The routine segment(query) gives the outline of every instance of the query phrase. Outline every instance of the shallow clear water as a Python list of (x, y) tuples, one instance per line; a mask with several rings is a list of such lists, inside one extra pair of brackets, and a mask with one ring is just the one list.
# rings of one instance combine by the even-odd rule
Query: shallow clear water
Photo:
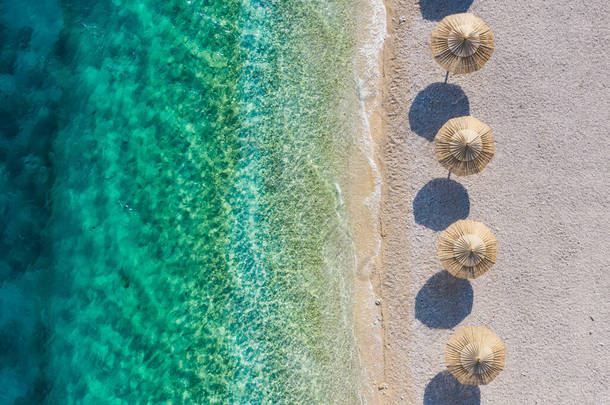
[(0, 228), (0, 404), (292, 404), (359, 403), (358, 364), (350, 303), (354, 254), (339, 184), (345, 182), (347, 161), (356, 133), (356, 82), (353, 63), (354, 3), (347, 0), (216, 0), (0, 1), (0, 110)]

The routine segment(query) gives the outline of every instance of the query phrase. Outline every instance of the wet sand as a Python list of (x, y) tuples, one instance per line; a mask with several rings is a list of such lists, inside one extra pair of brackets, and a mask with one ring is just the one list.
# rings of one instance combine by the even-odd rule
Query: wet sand
[[(610, 70), (608, 54), (610, 5), (604, 1), (533, 0), (501, 1), (386, 1), (389, 33), (384, 46), (382, 119), (377, 136), (377, 155), (383, 178), (380, 227), (383, 242), (372, 280), (377, 280), (376, 292), (381, 304), (383, 335), (383, 372), (377, 376), (378, 402), (388, 404), (602, 404), (610, 395), (607, 366), (610, 361), (610, 282), (606, 254), (609, 250), (610, 160), (610, 106), (607, 74)], [(467, 76), (450, 75), (445, 85), (445, 72), (431, 59), (428, 38), (436, 23), (448, 13), (470, 11), (483, 19), (493, 30), (497, 50), (483, 69)], [(444, 370), (444, 345), (453, 332), (466, 325), (484, 325), (495, 331), (507, 345), (506, 369), (488, 387), (459, 386)], [(497, 155), (480, 175), (447, 178), (447, 172), (435, 161), (432, 140), (438, 128), (451, 117), (470, 114), (492, 126)], [(500, 243), (497, 264), (487, 273), (474, 281), (458, 280), (444, 272), (436, 256), (439, 231), (461, 217), (486, 222)]]

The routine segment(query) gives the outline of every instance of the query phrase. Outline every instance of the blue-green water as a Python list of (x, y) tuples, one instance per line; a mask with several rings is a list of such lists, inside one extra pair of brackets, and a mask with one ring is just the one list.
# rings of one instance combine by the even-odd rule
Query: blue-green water
[(355, 135), (357, 90), (354, 69), (355, 2), (349, 0), (0, 0), (0, 306), (0, 404), (359, 404), (358, 363), (350, 302), (354, 253), (339, 185), (345, 183), (347, 162)]

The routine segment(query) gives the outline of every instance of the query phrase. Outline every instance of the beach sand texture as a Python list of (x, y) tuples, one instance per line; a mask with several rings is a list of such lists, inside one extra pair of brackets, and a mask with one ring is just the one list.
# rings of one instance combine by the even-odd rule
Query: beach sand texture
[[(385, 333), (384, 339), (385, 377), (380, 383), (384, 404), (602, 404), (610, 398), (608, 364), (610, 360), (610, 277), (606, 255), (610, 250), (609, 190), (610, 112), (608, 81), (610, 66), (606, 45), (610, 40), (610, 3), (605, 1), (531, 0), (388, 1), (388, 33), (384, 53), (386, 132), (378, 144), (384, 178), (381, 226), (383, 239), (380, 289)], [(491, 60), (479, 71), (469, 75), (451, 75), (444, 85), (445, 72), (431, 58), (428, 39), (436, 23), (447, 14), (466, 11), (481, 17), (493, 30), (496, 48)], [(459, 386), (448, 375), (444, 364), (445, 344), (454, 331), (470, 324), (490, 327), (507, 345), (506, 369), (488, 386)], [(479, 175), (447, 178), (447, 172), (434, 158), (432, 138), (447, 119), (471, 114), (492, 127), (497, 152), (488, 167)], [(439, 232), (462, 217), (485, 222), (498, 239), (497, 265), (477, 280), (455, 279), (442, 269), (436, 254)]]

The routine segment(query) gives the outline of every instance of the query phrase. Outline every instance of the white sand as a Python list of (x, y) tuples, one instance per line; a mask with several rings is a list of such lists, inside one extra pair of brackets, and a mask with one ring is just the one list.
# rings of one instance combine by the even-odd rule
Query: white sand
[[(381, 226), (383, 239), (380, 289), (385, 333), (385, 371), (383, 395), (386, 404), (601, 404), (610, 402), (610, 303), (610, 213), (610, 122), (609, 83), (610, 3), (605, 0), (576, 1), (570, 0), (451, 0), (451, 12), (467, 10), (483, 18), (495, 33), (496, 51), (484, 69), (466, 76), (449, 76), (450, 88), (442, 85), (446, 73), (433, 61), (429, 51), (429, 36), (437, 21), (425, 19), (416, 1), (385, 0), (390, 14), (385, 53), (387, 126), (385, 136), (380, 140), (378, 153), (384, 172)], [(492, 384), (480, 387), (456, 386), (443, 372), (445, 343), (453, 332), (465, 325), (487, 325), (501, 337), (508, 348), (506, 368)], [(431, 139), (446, 118), (469, 113), (490, 125), (496, 140), (496, 155), (483, 173), (465, 178), (451, 176), (435, 161)], [(439, 231), (453, 221), (465, 217), (486, 222), (499, 240), (498, 264), (477, 280), (460, 281), (444, 274), (436, 256)], [(443, 0), (419, 0), (426, 17), (441, 17), (434, 9)]]

